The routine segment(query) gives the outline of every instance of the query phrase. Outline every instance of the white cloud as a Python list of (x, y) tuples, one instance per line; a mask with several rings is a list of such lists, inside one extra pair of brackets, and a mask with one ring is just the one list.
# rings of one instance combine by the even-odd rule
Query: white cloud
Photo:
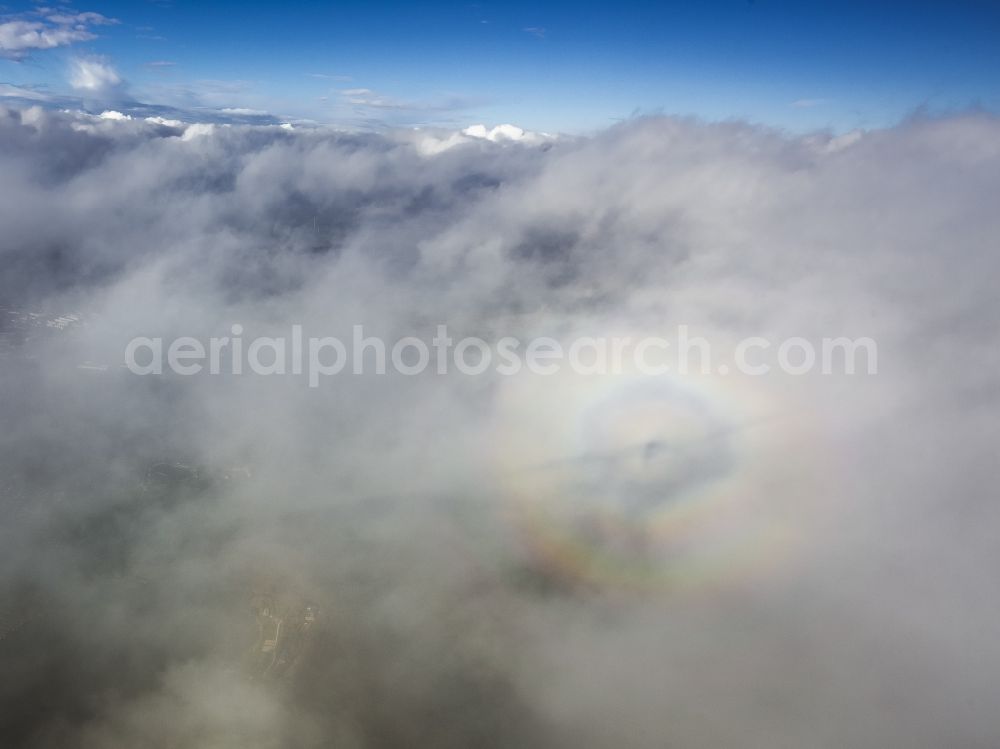
[(123, 80), (111, 64), (102, 58), (92, 57), (77, 57), (72, 60), (71, 64), (70, 83), (73, 88), (82, 91), (92, 93), (104, 92), (115, 89), (122, 84)]
[(94, 39), (95, 35), (86, 30), (64, 27), (53, 27), (37, 21), (17, 20), (0, 24), (0, 51), (18, 54), (33, 49), (48, 49), (71, 44), (78, 41), (85, 41)]
[(264, 110), (239, 107), (226, 107), (218, 110), (223, 113), (232, 115), (253, 117), (268, 116), (270, 113)]
[(518, 141), (530, 136), (522, 128), (509, 124), (500, 124), (488, 130), (484, 124), (476, 124), (465, 128), (462, 132), (467, 136), (496, 142), (505, 140), (512, 141)]
[(182, 141), (189, 141), (210, 136), (216, 131), (216, 126), (211, 123), (195, 123), (186, 127), (181, 137)]
[(554, 136), (545, 133), (531, 132), (510, 124), (502, 124), (488, 129), (484, 124), (474, 124), (458, 132), (451, 131), (414, 129), (413, 134), (413, 141), (419, 153), (425, 156), (434, 156), (457, 146), (478, 141), (486, 141), (499, 144), (510, 143), (536, 144), (555, 140)]
[(153, 124), (161, 125), (176, 128), (181, 128), (185, 126), (183, 122), (179, 120), (166, 118), (159, 116), (152, 116), (144, 118), (146, 122)]
[(70, 45), (77, 42), (94, 40), (96, 36), (91, 29), (92, 26), (113, 24), (118, 22), (97, 13), (88, 12), (73, 14), (62, 13), (43, 8), (35, 13), (23, 14), (0, 24), (0, 53), (10, 57), (21, 58), (33, 50), (43, 50)]

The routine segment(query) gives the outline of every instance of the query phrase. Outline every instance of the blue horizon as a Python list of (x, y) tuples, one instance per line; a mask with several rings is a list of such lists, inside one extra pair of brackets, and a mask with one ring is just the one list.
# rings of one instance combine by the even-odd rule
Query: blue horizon
[[(443, 2), (415, 6), (398, 3), (194, 3), (189, 0), (135, 4), (121, 0), (95, 0), (73, 7), (73, 12), (96, 12), (118, 23), (88, 27), (92, 38), (48, 49), (32, 49), (0, 58), (0, 84), (45, 96), (88, 99), (96, 106), (125, 100), (192, 110), (255, 110), (283, 119), (358, 126), (465, 126), (474, 122), (509, 122), (531, 130), (578, 133), (595, 130), (638, 114), (670, 114), (715, 121), (738, 119), (799, 132), (886, 127), (920, 112), (941, 113), (974, 109), (1000, 112), (1000, 8), (986, 3), (845, 3), (805, 8), (792, 2), (732, 0), (702, 4), (506, 4), (502, 8)], [(119, 82), (105, 90), (74, 90), (70, 69), (76, 59), (92, 60), (113, 70)], [(21, 2), (8, 7), (0, 20), (39, 19), (37, 5)]]

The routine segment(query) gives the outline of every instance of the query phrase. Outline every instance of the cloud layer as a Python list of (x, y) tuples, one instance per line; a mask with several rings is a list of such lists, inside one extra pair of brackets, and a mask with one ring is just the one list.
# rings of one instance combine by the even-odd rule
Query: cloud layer
[[(909, 122), (887, 131), (797, 138), (747, 125), (641, 118), (587, 138), (529, 141), (408, 130), (380, 135), (91, 117), (36, 109), (0, 109), (0, 304), (2, 308), (0, 612), (0, 730), (7, 746), (415, 747), (995, 746), (994, 701), (1000, 690), (999, 608), (990, 592), (998, 559), (995, 449), (998, 420), (996, 305), (1000, 121), (981, 114)], [(679, 323), (723, 347), (747, 336), (872, 336), (880, 345), (877, 377), (670, 378), (339, 376), (315, 391), (293, 377), (134, 377), (119, 365), (132, 336), (224, 335), (238, 322), (251, 335), (281, 335), (292, 325), (347, 338), (354, 323), (391, 340), (448, 325), (456, 336), (666, 335)], [(279, 681), (249, 677), (243, 663), (257, 635), (251, 600), (259, 594), (314, 600), (321, 613), (302, 660)], [(683, 460), (591, 460), (652, 439), (679, 447)], [(622, 508), (637, 492), (660, 501), (670, 538), (663, 543), (656, 521)], [(627, 519), (625, 535), (600, 530), (606, 516)]]

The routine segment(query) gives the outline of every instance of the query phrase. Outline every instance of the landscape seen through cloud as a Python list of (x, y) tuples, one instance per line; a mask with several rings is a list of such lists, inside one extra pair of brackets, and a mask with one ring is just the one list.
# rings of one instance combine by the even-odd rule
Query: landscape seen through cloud
[(998, 15), (989, 3), (846, 3), (835, 10), (774, 1), (598, 6), (321, 4), (199, 4), (176, 2), (5, 6), (0, 17), (0, 721), (0, 746), (36, 749), (395, 747), (685, 748), (868, 747), (992, 749), (1000, 739), (998, 438), (1000, 166)]

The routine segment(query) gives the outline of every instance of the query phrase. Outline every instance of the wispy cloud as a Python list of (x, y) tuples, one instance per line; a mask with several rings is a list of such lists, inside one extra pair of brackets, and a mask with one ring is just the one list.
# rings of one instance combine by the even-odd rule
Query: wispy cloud
[(61, 11), (43, 7), (35, 11), (6, 17), (0, 24), (0, 56), (15, 59), (22, 59), (33, 51), (51, 49), (98, 38), (92, 29), (96, 26), (118, 24), (117, 20), (92, 12), (73, 13), (65, 10)]
[(348, 75), (331, 74), (321, 73), (310, 73), (309, 76), (315, 78), (340, 82), (349, 82), (353, 80), (353, 77)]
[(50, 101), (52, 97), (48, 94), (31, 88), (4, 83), (0, 83), (0, 98), (15, 98), (33, 101)]
[(421, 99), (401, 99), (366, 88), (359, 87), (338, 90), (340, 106), (353, 109), (353, 117), (360, 119), (365, 126), (378, 128), (390, 124), (424, 124), (429, 122), (442, 123), (442, 113), (455, 112), (468, 109), (474, 105), (473, 101), (465, 97), (453, 94)]
[(219, 110), (221, 113), (225, 114), (248, 117), (261, 117), (268, 116), (271, 114), (264, 110), (241, 107), (226, 107)]
[(525, 27), (523, 31), (536, 37), (543, 40), (546, 36), (546, 28), (531, 26), (533, 27)]
[(383, 109), (403, 109), (410, 108), (414, 105), (404, 101), (381, 95), (370, 89), (366, 88), (351, 88), (344, 89), (339, 92), (344, 99), (346, 103), (358, 106), (369, 107)]

